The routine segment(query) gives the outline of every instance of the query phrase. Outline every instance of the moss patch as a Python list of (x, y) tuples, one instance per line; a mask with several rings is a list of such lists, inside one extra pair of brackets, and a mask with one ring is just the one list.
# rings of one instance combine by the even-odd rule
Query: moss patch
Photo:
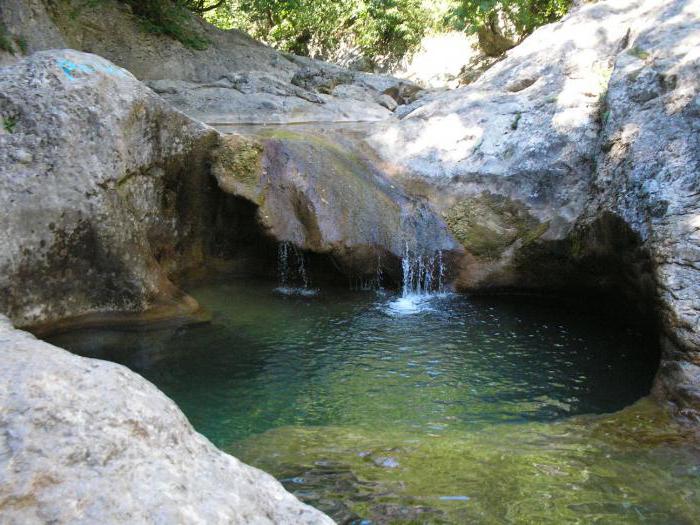
[(549, 222), (541, 223), (529, 213), (522, 203), (503, 196), (485, 192), (480, 195), (462, 200), (450, 208), (443, 216), (452, 234), (469, 252), (478, 257), (486, 259), (497, 259), (511, 245), (520, 238), (524, 244), (532, 243), (544, 234), (549, 226)]
[(628, 50), (628, 54), (629, 54), (641, 60), (645, 60), (650, 57), (650, 53), (644, 50), (637, 46), (634, 46)]
[(383, 182), (369, 162), (357, 153), (320, 135), (278, 129), (268, 131), (262, 136), (277, 144), (274, 162), (279, 168), (292, 165), (298, 173), (302, 173), (319, 195), (324, 208), (334, 210), (339, 225), (345, 230), (347, 239), (355, 240), (372, 237), (377, 244), (391, 245), (392, 237), (402, 231), (400, 197), (396, 191)]
[(0, 50), (2, 50), (10, 53), (14, 53), (15, 51), (11, 35), (6, 28), (0, 21)]
[(245, 197), (259, 204), (257, 194), (257, 186), (262, 172), (261, 163), (263, 148), (258, 142), (243, 137), (234, 135), (222, 138), (219, 147), (212, 152), (212, 170), (220, 185), (225, 191)]

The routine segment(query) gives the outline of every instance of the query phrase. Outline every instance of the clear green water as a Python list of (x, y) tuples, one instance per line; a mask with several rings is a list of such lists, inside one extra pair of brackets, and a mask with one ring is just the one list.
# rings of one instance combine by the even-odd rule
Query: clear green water
[(635, 402), (649, 392), (655, 368), (654, 351), (642, 337), (588, 314), (506, 298), (473, 300), (460, 296), (435, 297), (408, 315), (389, 307), (394, 298), (373, 293), (323, 292), (313, 297), (275, 295), (269, 282), (216, 284), (190, 292), (214, 314), (212, 324), (144, 332), (92, 330), (60, 335), (51, 341), (77, 353), (123, 363), (152, 381), (179, 404), (195, 427), (218, 446), (280, 478), (289, 490), (345, 523), (700, 523), (700, 452), (651, 401)]

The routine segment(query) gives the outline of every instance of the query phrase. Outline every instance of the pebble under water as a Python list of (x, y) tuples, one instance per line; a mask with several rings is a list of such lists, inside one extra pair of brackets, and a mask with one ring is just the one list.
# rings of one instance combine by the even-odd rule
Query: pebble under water
[(511, 298), (472, 299), (447, 293), (414, 299), (373, 292), (322, 291), (301, 296), (277, 294), (268, 282), (227, 282), (190, 291), (214, 315), (211, 324), (137, 332), (86, 330), (56, 336), (50, 341), (82, 355), (120, 362), (147, 378), (178, 403), (196, 429), (221, 448), (278, 477), (289, 490), (342, 523), (700, 523), (700, 452), (651, 400), (637, 401), (650, 391), (657, 360), (653, 343), (640, 335), (588, 313)]

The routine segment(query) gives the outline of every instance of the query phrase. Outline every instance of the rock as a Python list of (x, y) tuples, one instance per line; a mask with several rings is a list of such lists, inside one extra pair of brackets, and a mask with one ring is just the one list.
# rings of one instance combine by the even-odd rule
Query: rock
[(142, 377), (117, 364), (79, 357), (40, 341), (26, 333), (13, 329), (8, 320), (0, 315), (0, 373), (4, 388), (0, 390), (0, 426), (4, 429), (0, 441), (0, 469), (3, 473), (0, 495), (3, 522), (9, 524), (54, 523), (184, 523), (333, 524), (332, 520), (288, 493), (274, 478), (218, 450), (205, 438), (196, 432), (173, 402)]
[(456, 286), (464, 290), (513, 289), (585, 291), (600, 290), (631, 300), (630, 314), (644, 320), (657, 315), (660, 302), (664, 353), (655, 391), (675, 403), (678, 412), (697, 419), (700, 396), (700, 332), (698, 228), (698, 151), (699, 82), (697, 50), (700, 31), (700, 2), (647, 0), (582, 4), (558, 23), (541, 27), (466, 87), (446, 92), (431, 92), (396, 111), (401, 120), (379, 129), (366, 139), (409, 193), (425, 198), (442, 214), (451, 231), (466, 249)]
[(373, 458), (373, 463), (379, 467), (392, 469), (400, 467), (399, 461), (392, 457), (385, 457), (381, 456), (379, 457)]
[(616, 57), (602, 113), (604, 124), (591, 198), (581, 222), (583, 227), (605, 212), (620, 217), (639, 238), (642, 248), (649, 253), (654, 269), (650, 288), (659, 300), (664, 330), (664, 351), (655, 391), (664, 398), (671, 400), (684, 415), (700, 421), (700, 253), (700, 84), (700, 2), (662, 2), (658, 16), (642, 24), (632, 26), (628, 44)]
[(458, 86), (464, 86), (470, 84), (475, 81), (487, 70), (496, 63), (504, 58), (504, 55), (493, 57), (480, 53), (479, 53), (472, 56), (468, 62), (461, 68), (457, 77)]
[[(454, 219), (455, 205), (485, 193), (507, 197), (514, 207), (521, 207), (539, 223), (548, 225), (547, 231), (539, 232), (538, 239), (551, 242), (567, 239), (586, 205), (592, 181), (600, 127), (601, 99), (604, 95), (615, 57), (628, 37), (627, 27), (642, 18), (660, 16), (660, 2), (648, 0), (642, 3), (626, 2), (623, 8), (608, 2), (588, 4), (567, 16), (562, 22), (541, 27), (469, 85), (455, 90), (429, 93), (412, 103), (397, 110), (400, 120), (380, 129), (368, 138), (368, 142), (397, 175), (409, 192), (428, 199), (439, 212)], [(466, 267), (458, 284), (469, 289), (494, 286), (545, 287), (557, 286), (570, 277), (546, 272), (538, 276), (515, 268), (519, 246), (530, 245), (527, 228), (508, 241), (513, 250), (500, 250), (502, 257), (497, 261), (490, 257), (465, 260)]]
[(329, 66), (327, 67), (305, 67), (296, 72), (292, 78), (290, 83), (308, 90), (315, 90), (321, 93), (331, 94), (336, 86), (343, 84), (348, 84), (352, 83), (354, 78), (352, 72), (339, 68)]
[(384, 107), (392, 111), (396, 111), (398, 104), (395, 99), (387, 94), (382, 94), (377, 97), (377, 102)]
[(387, 265), (394, 263), (393, 273), (399, 274), (398, 264), (407, 244), (418, 253), (434, 254), (438, 250), (444, 250), (447, 256), (458, 247), (447, 231), (444, 222), (422, 203), (408, 196), (396, 186), (346, 139), (338, 134), (274, 129), (263, 133), (255, 138), (227, 137), (213, 154), (213, 172), (222, 190), (249, 200), (258, 206), (257, 218), (269, 236), (279, 241), (287, 241), (307, 251), (330, 254), (344, 272), (354, 276), (375, 275), (380, 256)]
[[(169, 36), (145, 31), (141, 20), (133, 14), (119, 0), (106, 0), (88, 3), (73, 1), (47, 3), (40, 0), (4, 0), (0, 18), (14, 34), (21, 34), (26, 38), (30, 51), (69, 47), (97, 54), (128, 70), (141, 80), (146, 82), (166, 100), (190, 116), (208, 123), (271, 123), (347, 121), (377, 121), (391, 116), (391, 112), (377, 102), (376, 98), (389, 87), (411, 83), (387, 76), (374, 79), (372, 75), (355, 72), (308, 58), (283, 54), (254, 40), (238, 30), (222, 31), (193, 15), (181, 21), (190, 32), (206, 44), (206, 49), (192, 50)], [(349, 100), (331, 95), (335, 86), (345, 83), (354, 84), (363, 88), (365, 96)]]
[[(208, 220), (198, 201), (209, 198), (207, 156), (219, 136), (214, 130), (191, 120), (169, 106), (126, 71), (97, 56), (73, 51), (40, 52), (21, 62), (0, 71), (0, 117), (13, 122), (12, 132), (0, 134), (0, 227), (5, 234), (0, 238), (0, 310), (21, 326), (49, 324), (91, 314), (117, 312), (139, 314), (149, 310), (149, 319), (190, 315), (198, 310), (197, 302), (181, 293), (170, 280), (175, 273), (200, 265), (206, 256), (201, 229)], [(197, 186), (198, 192), (184, 193)]]

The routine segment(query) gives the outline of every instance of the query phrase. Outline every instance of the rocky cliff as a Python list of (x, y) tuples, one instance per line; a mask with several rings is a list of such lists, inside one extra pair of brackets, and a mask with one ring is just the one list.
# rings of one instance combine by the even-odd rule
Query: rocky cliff
[[(390, 77), (350, 71), (322, 62), (277, 52), (238, 31), (222, 31), (195, 17), (183, 21), (187, 29), (207, 43), (206, 49), (192, 49), (167, 36), (145, 30), (143, 21), (133, 14), (127, 4), (114, 0), (91, 2), (76, 0), (53, 2), (45, 0), (4, 0), (0, 14), (0, 25), (7, 27), (9, 38), (22, 41), (26, 53), (55, 48), (71, 48), (100, 55), (125, 68), (187, 114), (209, 123), (255, 122), (268, 123), (332, 121), (380, 120), (388, 117), (397, 104), (414, 95), (419, 89), (415, 84)], [(10, 62), (22, 54), (18, 46), (14, 58), (0, 49), (0, 64)]]

